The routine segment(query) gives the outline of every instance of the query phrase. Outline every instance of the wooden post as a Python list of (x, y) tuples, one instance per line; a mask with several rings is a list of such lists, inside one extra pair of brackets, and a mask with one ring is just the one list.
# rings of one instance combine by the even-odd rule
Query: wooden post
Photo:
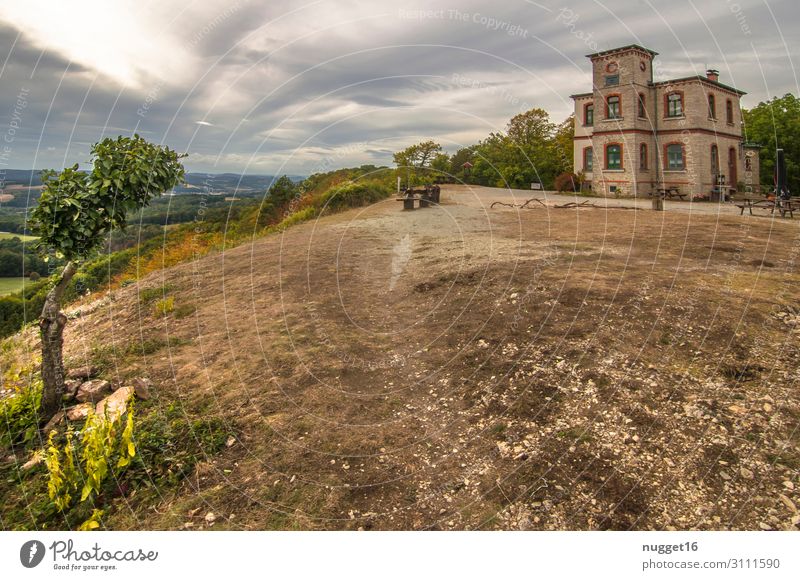
[(652, 209), (655, 211), (664, 211), (664, 198), (659, 192), (653, 196), (652, 201)]

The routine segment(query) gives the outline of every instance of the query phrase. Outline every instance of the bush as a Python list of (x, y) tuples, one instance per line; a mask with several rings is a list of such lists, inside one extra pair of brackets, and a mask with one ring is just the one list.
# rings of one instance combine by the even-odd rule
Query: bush
[(29, 386), (20, 389), (9, 397), (0, 400), (0, 437), (0, 446), (9, 446), (15, 444), (27, 444), (35, 441), (38, 433), (38, 425), (39, 417), (38, 412), (41, 400), (42, 385), (40, 380), (33, 380)]
[[(45, 457), (48, 474), (48, 496), (57, 510), (63, 512), (70, 511), (78, 502), (93, 507), (92, 496), (99, 497), (110, 474), (114, 480), (129, 466), (136, 453), (134, 442), (134, 417), (133, 400), (131, 399), (124, 424), (120, 416), (104, 417), (91, 412), (79, 434), (68, 430), (63, 448), (56, 441), (57, 431), (51, 431)], [(99, 521), (102, 511), (93, 509), (91, 516), (81, 525), (80, 529), (93, 529), (99, 527)]]
[(156, 302), (155, 307), (155, 311), (156, 315), (161, 316), (166, 316), (174, 310), (174, 297), (170, 296)]
[(580, 190), (580, 181), (577, 175), (570, 172), (566, 172), (559, 175), (555, 178), (554, 185), (555, 189), (560, 192), (574, 192)]
[(367, 205), (386, 198), (392, 193), (392, 189), (385, 184), (373, 182), (353, 182), (328, 190), (317, 198), (315, 205), (322, 211), (334, 212), (346, 209)]
[(30, 281), (36, 281), (40, 279), (42, 277), (39, 273), (35, 271), (31, 271), (28, 276)]

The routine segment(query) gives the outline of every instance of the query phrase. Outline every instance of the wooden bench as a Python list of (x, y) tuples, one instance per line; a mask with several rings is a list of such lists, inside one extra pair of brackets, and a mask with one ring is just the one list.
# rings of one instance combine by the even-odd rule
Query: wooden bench
[(670, 187), (663, 189), (657, 189), (657, 193), (666, 199), (672, 199), (677, 198), (681, 200), (684, 200), (687, 194), (681, 192), (675, 187)]
[(777, 210), (784, 219), (787, 213), (793, 220), (793, 210), (800, 210), (800, 202), (789, 200), (754, 198), (744, 198), (739, 200), (734, 200), (734, 205), (740, 209), (740, 215), (742, 216), (746, 208), (751, 216), (753, 214), (753, 209), (757, 209), (768, 210), (772, 215)]
[(423, 208), (439, 204), (440, 192), (440, 187), (437, 185), (432, 186), (428, 185), (422, 190), (408, 189), (403, 192), (405, 196), (396, 198), (396, 201), (404, 201), (403, 210), (411, 210), (415, 209), (414, 202), (418, 202), (419, 208)]

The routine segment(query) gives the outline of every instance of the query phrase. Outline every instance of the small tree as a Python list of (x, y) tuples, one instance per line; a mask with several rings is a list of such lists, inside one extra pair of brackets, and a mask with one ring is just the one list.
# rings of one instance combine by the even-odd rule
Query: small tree
[(59, 172), (50, 170), (42, 172), (43, 189), (38, 205), (31, 214), (31, 228), (39, 237), (40, 251), (68, 260), (62, 273), (46, 297), (40, 320), (42, 348), (42, 380), (41, 419), (46, 422), (59, 409), (64, 392), (63, 331), (67, 318), (61, 311), (62, 297), (80, 262), (90, 256), (102, 246), (106, 235), (114, 229), (125, 229), (128, 211), (136, 211), (148, 205), (150, 200), (182, 182), (185, 169), (179, 160), (182, 156), (167, 147), (156, 146), (136, 135), (132, 137), (107, 138), (91, 147), (92, 168), (90, 172), (78, 170), (78, 164)]
[(405, 169), (409, 185), (413, 185), (412, 181), (417, 182), (416, 178), (420, 171), (430, 167), (434, 158), (442, 149), (441, 145), (431, 140), (429, 140), (411, 146), (403, 150), (393, 154), (393, 159), (399, 170)]

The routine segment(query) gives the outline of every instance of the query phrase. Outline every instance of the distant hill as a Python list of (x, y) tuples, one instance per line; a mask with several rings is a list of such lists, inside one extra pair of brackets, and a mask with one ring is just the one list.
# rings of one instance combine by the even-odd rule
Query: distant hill
[[(216, 193), (253, 192), (265, 192), (277, 177), (272, 175), (261, 175), (226, 173), (215, 174), (209, 173), (187, 173), (186, 178), (187, 185), (174, 190), (179, 193), (201, 192)], [(293, 175), (289, 175), (293, 181), (302, 181), (305, 177)]]
[[(230, 194), (238, 192), (244, 193), (265, 192), (277, 176), (269, 175), (239, 174), (233, 173), (207, 173), (193, 172), (186, 175), (186, 185), (176, 188), (176, 193), (207, 193)], [(9, 194), (15, 194), (19, 198), (23, 194), (19, 186), (41, 186), (41, 170), (7, 169), (0, 174), (0, 191)], [(288, 175), (294, 181), (302, 181), (305, 176)], [(33, 196), (38, 199), (38, 192)]]
[(0, 183), (5, 187), (14, 185), (37, 186), (41, 185), (41, 170), (4, 169), (6, 170), (0, 171)]

